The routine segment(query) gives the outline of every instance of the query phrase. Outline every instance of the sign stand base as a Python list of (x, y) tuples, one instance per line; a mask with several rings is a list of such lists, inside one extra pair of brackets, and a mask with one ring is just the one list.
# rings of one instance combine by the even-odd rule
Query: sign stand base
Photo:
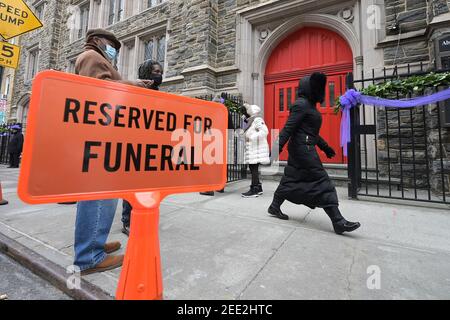
[(161, 200), (161, 192), (148, 192), (146, 193), (136, 193), (131, 198), (132, 211), (130, 233), (126, 253), (116, 294), (116, 300), (162, 300), (163, 296), (162, 278), (160, 252), (159, 239), (159, 208)]

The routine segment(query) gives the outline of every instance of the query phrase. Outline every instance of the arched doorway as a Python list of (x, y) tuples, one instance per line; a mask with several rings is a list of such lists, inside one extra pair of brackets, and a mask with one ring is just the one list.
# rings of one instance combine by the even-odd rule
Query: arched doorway
[[(273, 51), (266, 65), (264, 82), (265, 88), (265, 119), (270, 129), (281, 129), (284, 125), (289, 114), (289, 107), (297, 97), (298, 83), (299, 79), (316, 71), (326, 72), (328, 79), (326, 94), (326, 101), (318, 107), (323, 117), (323, 123), (321, 133), (322, 137), (336, 150), (337, 156), (331, 161), (321, 154), (322, 162), (342, 163), (346, 162), (339, 144), (339, 133), (340, 115), (334, 114), (335, 101), (345, 90), (345, 75), (353, 70), (353, 55), (350, 46), (340, 35), (327, 29), (312, 27), (305, 27), (293, 33), (281, 42)], [(287, 160), (287, 147), (280, 156), (280, 160)]]
[(27, 125), (28, 115), (29, 110), (30, 94), (26, 94), (18, 101), (17, 105), (18, 107), (16, 117), (16, 122), (21, 123), (22, 125), (24, 135), (26, 130)]

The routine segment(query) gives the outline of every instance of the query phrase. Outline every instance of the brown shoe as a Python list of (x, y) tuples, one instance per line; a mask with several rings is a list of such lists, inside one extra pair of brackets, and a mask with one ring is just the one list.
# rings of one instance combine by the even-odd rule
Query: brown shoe
[(98, 264), (94, 267), (83, 271), (81, 273), (82, 276), (94, 273), (107, 271), (113, 269), (123, 266), (122, 265), (124, 257), (123, 255), (118, 255), (116, 256), (112, 255), (108, 255), (105, 260)]
[(104, 247), (104, 249), (105, 253), (110, 254), (114, 252), (119, 250), (121, 247), (121, 243), (119, 242), (112, 242), (110, 243), (106, 243)]

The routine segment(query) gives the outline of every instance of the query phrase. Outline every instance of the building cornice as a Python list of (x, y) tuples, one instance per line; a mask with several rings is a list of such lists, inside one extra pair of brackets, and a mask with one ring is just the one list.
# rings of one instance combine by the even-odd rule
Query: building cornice
[(204, 64), (198, 66), (187, 68), (181, 71), (182, 75), (194, 73), (205, 72), (209, 72), (217, 76), (222, 75), (236, 73), (240, 71), (238, 67), (234, 66), (230, 66), (218, 68), (215, 68), (209, 65)]
[(303, 14), (309, 11), (313, 11), (316, 13), (326, 13), (355, 3), (355, 0), (344, 1), (338, 0), (323, 0), (319, 1), (315, 0), (274, 0), (266, 2), (257, 5), (245, 8), (237, 11), (236, 14), (243, 17), (252, 24), (256, 24), (264, 22), (269, 14), (274, 19), (282, 18), (294, 15)]
[(170, 84), (183, 82), (185, 78), (184, 76), (175, 76), (173, 77), (165, 78), (163, 81), (162, 85), (166, 85)]
[(397, 44), (400, 40), (400, 43), (416, 42), (417, 40), (421, 40), (421, 38), (426, 39), (426, 29), (421, 29), (423, 30), (414, 31), (403, 34), (399, 35), (401, 36), (395, 35), (387, 36), (385, 39), (379, 42), (378, 43), (376, 48), (382, 48), (389, 47), (393, 45), (397, 45)]

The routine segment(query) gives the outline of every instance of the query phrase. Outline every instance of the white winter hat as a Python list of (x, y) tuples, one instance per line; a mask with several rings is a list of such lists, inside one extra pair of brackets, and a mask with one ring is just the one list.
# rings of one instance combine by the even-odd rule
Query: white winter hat
[(244, 102), (244, 107), (245, 107), (248, 114), (248, 115), (253, 116), (257, 115), (261, 112), (261, 108), (260, 107), (256, 105), (252, 105), (245, 103)]

